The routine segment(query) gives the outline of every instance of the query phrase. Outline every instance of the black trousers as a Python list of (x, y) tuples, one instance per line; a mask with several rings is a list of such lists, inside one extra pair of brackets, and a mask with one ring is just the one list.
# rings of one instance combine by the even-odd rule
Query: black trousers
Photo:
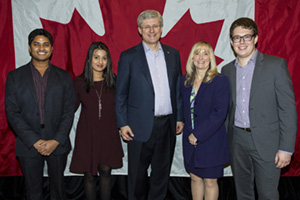
[[(162, 118), (156, 120), (155, 118), (152, 132), (150, 138), (147, 142), (131, 141), (128, 144), (128, 200), (144, 200), (148, 199), (155, 200), (162, 200), (166, 198), (170, 171), (173, 158), (174, 151), (176, 139), (176, 133), (170, 130), (177, 130), (171, 127), (171, 115)], [(151, 172), (149, 180), (148, 178), (148, 169), (151, 164)]]
[(51, 200), (63, 200), (67, 199), (65, 188), (64, 177), (64, 172), (66, 165), (67, 157), (68, 153), (64, 153), (66, 154), (57, 155), (43, 156), (39, 154), (33, 157), (18, 157), (25, 180), (26, 192), (26, 196), (28, 200), (43, 200), (43, 194), (42, 190), (43, 184), (43, 178), (44, 164), (46, 160), (48, 169), (48, 174), (50, 182), (50, 190)]

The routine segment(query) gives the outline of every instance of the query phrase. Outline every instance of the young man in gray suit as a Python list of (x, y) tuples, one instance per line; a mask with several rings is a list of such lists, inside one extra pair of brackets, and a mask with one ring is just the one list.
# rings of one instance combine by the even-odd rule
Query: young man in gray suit
[[(121, 135), (124, 140), (128, 142), (128, 200), (138, 199), (139, 200), (148, 199), (159, 200), (165, 199), (167, 192), (169, 175), (175, 146), (176, 135), (182, 132), (183, 124), (182, 102), (180, 92), (180, 85), (181, 69), (179, 52), (173, 48), (162, 44), (159, 41), (162, 33), (163, 19), (159, 12), (152, 10), (146, 10), (140, 14), (137, 21), (138, 26), (138, 30), (143, 40), (141, 43), (123, 52), (120, 56), (116, 86), (116, 108), (117, 124), (121, 131)], [(147, 169), (151, 163), (151, 173), (148, 188)]]
[(280, 175), (280, 169), (289, 165), (294, 150), (297, 127), (297, 115), (292, 82), (287, 67), (287, 63), (283, 58), (262, 54), (256, 48), (258, 40), (258, 31), (256, 23), (252, 19), (246, 18), (240, 18), (233, 22), (230, 29), (230, 42), (236, 56), (236, 59), (222, 68), (222, 74), (226, 75), (230, 80), (231, 98), (229, 112), (227, 118), (228, 135), (231, 153), (231, 164), (234, 177), (237, 196), (237, 200), (251, 200), (255, 199), (254, 186), (254, 181), (256, 184), (257, 192), (260, 200), (279, 200), (278, 187)]
[(14, 70), (8, 73), (5, 89), (5, 107), (8, 121), (17, 136), (16, 141), (16, 154), (20, 162), (21, 168), (25, 179), (26, 193), (27, 199), (34, 200), (42, 200), (43, 196), (42, 192), (43, 188), (43, 173), (44, 163), (46, 160), (48, 167), (48, 173), (50, 181), (50, 189), (51, 199), (62, 200), (67, 199), (64, 183), (64, 171), (66, 164), (68, 154), (71, 148), (69, 133), (73, 121), (75, 102), (75, 93), (70, 73), (51, 64), (50, 59), (52, 54), (53, 42), (51, 34), (47, 31), (43, 29), (36, 29), (31, 32), (28, 37), (28, 49), (32, 59), (29, 63)]

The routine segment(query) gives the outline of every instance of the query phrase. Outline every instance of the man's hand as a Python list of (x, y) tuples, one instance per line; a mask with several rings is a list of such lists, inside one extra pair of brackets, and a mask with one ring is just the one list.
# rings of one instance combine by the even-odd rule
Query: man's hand
[(40, 154), (41, 152), (42, 150), (43, 152), (44, 147), (43, 142), (44, 144), (45, 140), (41, 139), (39, 140), (33, 145)]
[(45, 141), (42, 143), (40, 144), (44, 147), (38, 152), (42, 155), (45, 156), (50, 156), (52, 152), (56, 149), (59, 144), (60, 143), (55, 140), (48, 140), (46, 141)]
[(280, 151), (279, 150), (276, 154), (275, 159), (276, 168), (283, 168), (290, 164), (291, 159), (291, 155), (285, 153)]
[(134, 135), (130, 127), (127, 125), (128, 126), (124, 126), (120, 128), (122, 138), (124, 139), (122, 140), (129, 141), (133, 140)]
[(191, 133), (188, 138), (191, 145), (196, 146), (197, 144), (197, 140), (198, 142), (197, 138), (192, 134), (194, 133)]
[(184, 124), (183, 126), (183, 122), (179, 121), (177, 121), (176, 126), (176, 134), (180, 134), (182, 132), (183, 128)]

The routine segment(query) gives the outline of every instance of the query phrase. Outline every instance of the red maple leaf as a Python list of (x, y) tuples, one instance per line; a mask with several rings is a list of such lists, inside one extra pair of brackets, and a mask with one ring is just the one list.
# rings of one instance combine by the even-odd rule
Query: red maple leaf
[[(103, 41), (109, 48), (112, 56), (113, 66), (113, 71), (117, 73), (117, 65), (120, 53), (124, 50), (138, 44), (141, 40), (137, 28), (136, 20), (140, 12), (147, 9), (156, 9), (163, 14), (164, 3), (158, 0), (154, 1), (140, 3), (139, 1), (119, 1), (115, 4), (111, 1), (100, 0), (101, 9), (103, 16), (105, 31), (103, 36), (96, 35), (76, 10), (74, 12), (70, 22), (67, 24), (63, 24), (47, 20), (41, 19), (42, 24), (45, 29), (52, 33), (54, 41), (52, 63), (71, 72), (73, 77), (79, 75), (83, 70), (84, 63), (87, 53), (88, 48), (93, 41)], [(187, 58), (191, 48), (195, 42), (203, 40), (208, 42), (215, 48), (224, 20), (201, 24), (196, 24), (191, 18), (189, 9), (177, 23), (161, 41), (163, 43), (172, 46), (180, 51), (183, 73), (185, 73), (185, 67)], [(218, 64), (223, 60), (217, 57)]]

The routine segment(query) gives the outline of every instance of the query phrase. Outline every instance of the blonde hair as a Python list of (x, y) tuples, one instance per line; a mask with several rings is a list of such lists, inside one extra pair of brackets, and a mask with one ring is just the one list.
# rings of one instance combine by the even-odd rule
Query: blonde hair
[(193, 85), (194, 81), (195, 81), (196, 69), (196, 68), (193, 61), (193, 56), (198, 52), (203, 49), (208, 51), (210, 55), (210, 59), (209, 68), (206, 72), (203, 82), (209, 82), (218, 74), (216, 62), (212, 46), (208, 43), (204, 41), (200, 41), (200, 42), (195, 43), (192, 48), (189, 55), (186, 66), (186, 72), (185, 81), (184, 83), (185, 87), (189, 87), (189, 86)]

